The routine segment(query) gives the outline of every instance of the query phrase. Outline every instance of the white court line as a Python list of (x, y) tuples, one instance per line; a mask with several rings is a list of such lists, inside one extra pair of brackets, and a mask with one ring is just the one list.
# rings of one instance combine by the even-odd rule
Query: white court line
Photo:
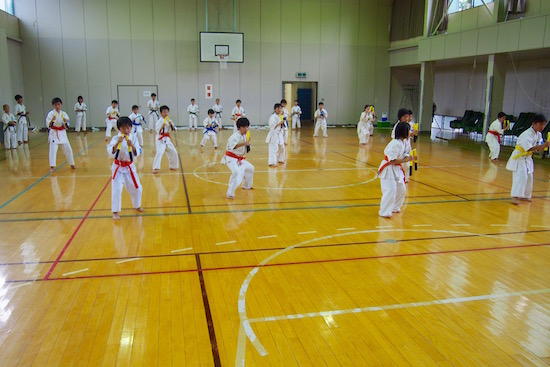
[(299, 235), (309, 234), (313, 234), (318, 232), (316, 231), (307, 231), (305, 232), (298, 232)]
[(412, 226), (417, 227), (429, 227), (433, 225), (431, 224), (415, 224)]
[(256, 238), (261, 239), (275, 238), (278, 236), (276, 235), (269, 235), (265, 236), (260, 236)]
[(338, 228), (337, 231), (342, 231), (355, 230), (355, 228), (353, 227), (349, 227), (351, 228)]
[(471, 225), (469, 224), (464, 223), (462, 224), (452, 224), (453, 227), (466, 227)]
[(66, 276), (75, 274), (88, 271), (90, 269), (86, 268), (84, 269), (78, 270), (62, 274), (62, 276)]
[(236, 243), (236, 240), (231, 240), (233, 241), (228, 241), (224, 242), (216, 243), (216, 246), (228, 244)]
[(134, 261), (143, 259), (138, 257), (139, 258), (132, 258), (126, 259), (119, 261), (116, 262), (116, 264), (118, 264)]
[(508, 224), (490, 224), (490, 226), (495, 227), (506, 227), (510, 225)]
[(9, 290), (14, 289), (28, 285), (32, 284), (34, 282), (26, 282), (24, 283), (20, 283), (22, 284), (15, 285), (7, 289)]
[(389, 225), (385, 226), (376, 226), (376, 228), (381, 229), (389, 228), (393, 228), (393, 226)]
[(247, 320), (251, 323), (259, 322), (287, 320), (307, 318), (320, 317), (368, 312), (374, 312), (395, 309), (400, 309), (431, 306), (433, 305), (452, 304), (495, 299), (518, 296), (537, 294), (548, 293), (550, 292), (550, 288), (542, 289), (506, 293), (504, 292), (485, 295), (465, 297), (452, 298), (437, 300), (399, 304), (395, 304), (348, 309), (295, 314), (256, 318)]
[(536, 228), (550, 228), (550, 226), (544, 225), (531, 225), (531, 227)]
[(180, 252), (192, 250), (192, 247), (188, 247), (190, 248), (185, 248), (173, 250), (172, 249), (171, 253), (175, 253)]

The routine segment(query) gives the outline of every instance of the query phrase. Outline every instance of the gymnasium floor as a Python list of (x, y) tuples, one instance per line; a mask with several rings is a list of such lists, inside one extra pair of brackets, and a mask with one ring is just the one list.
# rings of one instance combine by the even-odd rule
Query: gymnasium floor
[(247, 159), (255, 165), (254, 191), (237, 190), (235, 201), (225, 199), (229, 170), (219, 163), (230, 131), (223, 131), (218, 152), (209, 143), (202, 153), (198, 147), (203, 132), (178, 131), (176, 140), (181, 162), (180, 172), (169, 172), (165, 157), (160, 175), (152, 175), (154, 136), (145, 132), (145, 154), (137, 160), (146, 212), (141, 215), (132, 210), (128, 195), (124, 192), (121, 222), (112, 221), (110, 209), (110, 165), (102, 132), (69, 135), (78, 168), (72, 172), (59, 150), (57, 172), (48, 175), (48, 147), (45, 133), (31, 134), (31, 144), (0, 156), (1, 189), (0, 196), (0, 353), (3, 366), (393, 366), (550, 366), (550, 222), (549, 163), (535, 158), (534, 201), (517, 207), (510, 204), (511, 173), (503, 167), (512, 149), (504, 148), (500, 164), (489, 163), (485, 145), (464, 139), (449, 142), (422, 137), (418, 143), (419, 168), (411, 178), (403, 212), (388, 220), (377, 216), (381, 188), (375, 176), (390, 131), (376, 131), (367, 147), (359, 147), (355, 128), (329, 129), (329, 138), (313, 138), (310, 127), (290, 134), (286, 166), (267, 168), (266, 130), (252, 130), (253, 147)]

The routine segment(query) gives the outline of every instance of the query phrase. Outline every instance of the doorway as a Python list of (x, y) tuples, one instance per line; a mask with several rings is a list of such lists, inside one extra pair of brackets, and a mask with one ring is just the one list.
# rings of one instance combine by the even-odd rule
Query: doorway
[(157, 94), (158, 99), (157, 86), (155, 85), (118, 85), (117, 90), (119, 106), (118, 105), (121, 116), (128, 116), (132, 113), (131, 109), (133, 105), (138, 105), (140, 112), (143, 116), (147, 116), (148, 113), (147, 108), (147, 103), (153, 93)]
[(287, 109), (290, 111), (294, 103), (294, 100), (298, 100), (299, 105), (302, 111), (301, 121), (303, 126), (304, 123), (312, 123), (315, 109), (316, 111), (317, 97), (317, 82), (283, 82), (283, 90), (282, 92), (283, 98), (287, 100)]

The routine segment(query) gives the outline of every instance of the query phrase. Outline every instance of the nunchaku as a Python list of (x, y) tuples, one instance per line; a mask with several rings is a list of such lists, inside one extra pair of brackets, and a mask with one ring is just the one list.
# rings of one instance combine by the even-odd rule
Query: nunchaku
[[(115, 154), (115, 159), (118, 160), (118, 158), (120, 151), (122, 143), (123, 142), (119, 142), (118, 147), (117, 145), (117, 150)], [(131, 146), (128, 144), (127, 143), (130, 160), (132, 163), (133, 161), (133, 154)], [(123, 135), (123, 139), (124, 137), (128, 142), (129, 140), (129, 136), (127, 135)]]
[[(246, 137), (246, 141), (250, 141), (250, 131), (247, 131)], [(246, 146), (246, 152), (249, 153), (251, 149), (250, 145)]]
[[(417, 151), (416, 149), (412, 149), (410, 153), (411, 157), (413, 158), (414, 166), (414, 170), (417, 171), (418, 169), (418, 158)], [(412, 176), (413, 172), (413, 167), (411, 166), (413, 165), (409, 166), (409, 175)]]
[(413, 126), (413, 130), (417, 132), (415, 134), (414, 132), (413, 142), (416, 142), (418, 137), (418, 131), (419, 125), (418, 123), (414, 123)]

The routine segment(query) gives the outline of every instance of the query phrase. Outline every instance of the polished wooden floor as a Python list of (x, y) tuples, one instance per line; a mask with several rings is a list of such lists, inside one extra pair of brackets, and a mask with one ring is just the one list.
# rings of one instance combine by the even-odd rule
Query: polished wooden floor
[(31, 143), (0, 156), (0, 243), (0, 366), (515, 366), (550, 366), (550, 201), (549, 182), (550, 164), (536, 157), (534, 201), (520, 206), (510, 205), (511, 174), (503, 167), (512, 149), (504, 147), (499, 164), (490, 163), (485, 145), (463, 138), (452, 141), (422, 137), (418, 143), (419, 169), (412, 175), (403, 212), (388, 220), (377, 216), (381, 188), (375, 174), (390, 132), (378, 130), (366, 147), (360, 147), (354, 128), (329, 129), (329, 138), (313, 138), (311, 127), (290, 135), (287, 164), (274, 169), (267, 166), (266, 130), (252, 130), (253, 147), (248, 160), (255, 165), (254, 190), (237, 190), (235, 201), (225, 199), (229, 170), (219, 163), (229, 132), (224, 130), (218, 152), (210, 144), (200, 152), (201, 132), (178, 131), (176, 141), (181, 161), (181, 171), (169, 171), (165, 157), (160, 175), (151, 174), (155, 138), (145, 132), (145, 154), (137, 159), (146, 213), (133, 211), (128, 195), (124, 192), (121, 222), (113, 222), (110, 211), (110, 165), (102, 132), (69, 135), (78, 168), (72, 172), (60, 150), (55, 174), (48, 174), (48, 148), (45, 133), (31, 134)]

